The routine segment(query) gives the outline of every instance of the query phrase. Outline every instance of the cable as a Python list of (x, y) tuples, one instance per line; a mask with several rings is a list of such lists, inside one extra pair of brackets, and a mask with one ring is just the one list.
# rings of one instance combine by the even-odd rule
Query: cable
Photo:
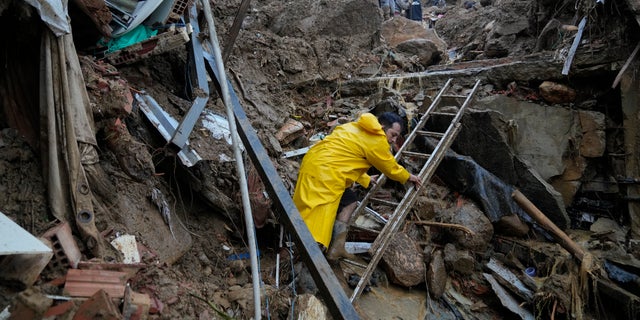
[[(294, 314), (295, 298), (297, 295), (295, 288), (295, 272), (293, 260), (293, 253), (290, 246), (288, 245), (287, 246), (287, 251), (289, 252), (292, 272), (291, 276), (292, 282), (291, 280), (291, 285), (293, 294), (293, 298), (291, 304), (290, 315), (290, 319), (294, 320)], [(293, 243), (291, 241), (291, 235), (287, 233), (287, 244)]]

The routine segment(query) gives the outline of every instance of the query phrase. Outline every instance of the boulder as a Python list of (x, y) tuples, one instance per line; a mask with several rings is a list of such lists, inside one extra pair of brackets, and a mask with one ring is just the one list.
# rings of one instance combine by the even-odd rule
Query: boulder
[(576, 96), (576, 91), (573, 89), (565, 85), (549, 81), (544, 81), (539, 87), (540, 94), (544, 99), (546, 101), (553, 104), (567, 103), (575, 101)]
[(425, 269), (423, 253), (415, 241), (414, 241), (405, 233), (401, 232), (394, 235), (382, 258), (390, 280), (395, 283), (407, 287), (412, 287), (424, 282)]

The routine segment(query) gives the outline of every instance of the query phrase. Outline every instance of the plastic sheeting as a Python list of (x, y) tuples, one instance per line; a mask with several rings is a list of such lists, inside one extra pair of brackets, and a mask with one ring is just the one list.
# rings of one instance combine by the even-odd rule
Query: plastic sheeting
[(71, 33), (71, 28), (67, 11), (68, 1), (62, 0), (24, 0), (30, 5), (34, 7), (38, 12), (42, 20), (51, 30), (57, 37)]
[[(514, 190), (513, 186), (507, 184), (496, 176), (479, 165), (470, 157), (461, 155), (450, 150), (446, 154), (436, 172), (437, 175), (450, 187), (478, 203), (491, 222), (496, 222), (506, 215), (516, 214), (525, 221), (532, 222), (532, 220), (516, 203), (511, 196)], [(424, 148), (429, 152), (433, 150), (436, 144), (435, 140), (429, 139), (424, 139)]]

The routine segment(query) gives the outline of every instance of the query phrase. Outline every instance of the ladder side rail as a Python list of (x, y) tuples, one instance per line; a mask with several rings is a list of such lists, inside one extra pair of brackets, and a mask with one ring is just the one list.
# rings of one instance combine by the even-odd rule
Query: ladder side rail
[(417, 131), (425, 125), (430, 115), (437, 107), (440, 103), (445, 92), (449, 89), (452, 79), (448, 79), (448, 80), (443, 87), (436, 96), (432, 102), (430, 106), (411, 132), (401, 147), (397, 152), (395, 157), (397, 161), (400, 160), (401, 155), (404, 150), (409, 147), (417, 135)]
[[(421, 187), (414, 191), (415, 186), (410, 186), (399, 205), (372, 245), (370, 252), (374, 252), (373, 256), (360, 280), (355, 288), (351, 298), (352, 303), (357, 299), (364, 289), (378, 263), (390, 242), (390, 239), (396, 232), (408, 213), (410, 208), (417, 198)], [(424, 185), (431, 177), (439, 165), (450, 146), (461, 129), (461, 125), (459, 122), (463, 115), (465, 110), (472, 100), (481, 81), (477, 80), (472, 90), (459, 110), (440, 140), (432, 153), (432, 157), (429, 158), (423, 167), (419, 175)], [(424, 123), (428, 117), (428, 113), (425, 113), (421, 120), (396, 156), (398, 157), (402, 155), (403, 148), (410, 144), (412, 139), (418, 130)], [(443, 88), (428, 110), (430, 112), (435, 106), (444, 91)], [(451, 78), (445, 86), (448, 87)]]
[[(440, 140), (434, 149), (432, 156), (426, 163), (419, 174), (423, 184), (427, 183), (437, 168), (439, 164), (461, 128), (461, 124), (459, 123), (453, 124), (452, 124), (445, 133), (445, 138)], [(389, 219), (389, 221), (383, 228), (380, 234), (384, 235), (392, 230), (396, 227), (396, 220), (400, 220), (400, 218), (397, 214), (400, 208), (404, 207), (404, 203), (406, 202), (407, 195), (413, 193), (417, 194), (419, 192), (414, 192), (415, 186), (411, 185), (399, 205)], [(383, 237), (378, 236), (371, 247), (370, 252), (375, 252), (380, 245), (380, 241)]]
[[(459, 110), (440, 140), (434, 149), (431, 156), (424, 165), (419, 175), (424, 185), (431, 177), (432, 172), (427, 176), (424, 175), (425, 168), (429, 168), (429, 166), (433, 166), (437, 167), (443, 155), (438, 156), (438, 152), (444, 154), (451, 144), (459, 129), (459, 121), (462, 117), (467, 105), (469, 104), (479, 85), (480, 81), (478, 80), (462, 106)], [(406, 195), (410, 194), (413, 190), (414, 186), (410, 186), (402, 200), (387, 224), (383, 228), (371, 247), (370, 252), (375, 252), (380, 244), (380, 240), (385, 238), (385, 235), (395, 228), (397, 223), (396, 218), (398, 210), (406, 200)], [(450, 85), (451, 79), (449, 79), (428, 110), (435, 108), (435, 104)], [(365, 198), (357, 209), (366, 204), (373, 193), (367, 193)], [(395, 157), (398, 157), (402, 155), (403, 148), (410, 144), (409, 138)], [(411, 136), (415, 136), (417, 131), (422, 127), (418, 124), (412, 132)], [(427, 120), (427, 113), (422, 118), (420, 123)], [(437, 161), (434, 166), (434, 160)]]
[[(449, 88), (453, 79), (449, 78), (443, 87), (436, 96), (429, 107), (407, 139), (405, 141), (401, 147), (397, 152), (395, 156), (396, 161), (399, 161), (403, 151), (412, 143), (416, 135), (416, 131), (418, 131), (426, 122), (429, 116), (429, 113), (436, 109), (437, 106), (440, 102), (444, 94)], [(383, 174), (381, 174), (378, 179), (377, 183), (368, 191), (363, 199), (353, 212), (352, 217), (358, 217), (364, 209), (368, 204), (370, 199), (375, 193), (386, 181), (387, 177)]]
[[(380, 233), (371, 247), (370, 251), (375, 252), (365, 271), (357, 285), (350, 299), (352, 303), (360, 296), (390, 242), (390, 238), (397, 230), (409, 211), (410, 210), (406, 210), (412, 206), (419, 192), (412, 192), (415, 187), (411, 186), (402, 201), (400, 205), (395, 211), (392, 217)], [(448, 148), (452, 143), (461, 127), (459, 123), (446, 131), (450, 134), (446, 139), (441, 140), (435, 150), (429, 164), (424, 166), (420, 174), (423, 179), (423, 186), (425, 181), (430, 179), (444, 156)]]
[[(431, 177), (431, 176), (439, 164), (442, 158), (452, 143), (460, 129), (460, 125), (459, 121), (462, 117), (467, 107), (470, 103), (481, 81), (477, 80), (472, 90), (463, 104), (458, 111), (456, 115), (443, 135), (443, 139), (440, 139), (433, 151), (432, 156), (428, 159), (419, 175), (424, 185)], [(385, 235), (396, 227), (396, 213), (406, 200), (406, 195), (410, 194), (413, 190), (415, 186), (410, 186), (400, 204), (387, 224), (382, 228), (380, 235)], [(370, 252), (375, 252), (380, 244), (379, 240), (384, 238), (384, 236), (378, 236), (372, 245)], [(429, 172), (425, 173), (430, 167), (435, 167)], [(415, 133), (419, 127), (417, 125), (413, 133)], [(450, 81), (446, 82), (448, 86)], [(444, 92), (442, 89), (440, 93)]]

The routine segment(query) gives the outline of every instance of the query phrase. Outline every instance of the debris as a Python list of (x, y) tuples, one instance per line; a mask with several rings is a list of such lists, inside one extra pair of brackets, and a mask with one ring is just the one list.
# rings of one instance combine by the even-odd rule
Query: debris
[(424, 282), (425, 268), (423, 254), (417, 243), (404, 232), (398, 232), (391, 238), (390, 243), (382, 258), (390, 280), (395, 283), (407, 287), (412, 287)]
[(544, 81), (539, 87), (540, 95), (548, 102), (554, 104), (569, 103), (574, 101), (576, 97), (576, 92), (574, 89), (562, 84), (557, 83), (550, 81)]
[(432, 221), (409, 221), (412, 223), (417, 225), (436, 226), (434, 227), (450, 228), (459, 230), (464, 232), (468, 235), (472, 236), (476, 233), (470, 229), (466, 227), (461, 225), (448, 223), (444, 223)]
[(135, 236), (126, 234), (122, 235), (111, 241), (112, 245), (121, 252), (122, 252), (124, 257), (123, 259), (123, 263), (138, 263), (141, 261), (139, 253), (136, 242)]
[(294, 304), (296, 307), (292, 316), (293, 319), (311, 319), (324, 320), (331, 319), (330, 315), (326, 306), (317, 298), (313, 295), (307, 294), (297, 295), (294, 302)]
[(53, 303), (53, 300), (48, 298), (36, 287), (31, 287), (19, 293), (15, 300), (15, 304), (9, 309), (10, 315), (7, 319), (42, 319), (46, 311), (50, 308)]
[(345, 249), (348, 253), (355, 254), (363, 253), (368, 252), (368, 251), (371, 247), (371, 243), (365, 242), (345, 242)]
[(532, 313), (525, 309), (521, 307), (519, 303), (489, 274), (484, 273), (483, 275), (485, 278), (491, 285), (494, 291), (500, 300), (501, 304), (514, 313), (518, 315), (524, 320), (534, 320), (535, 318)]
[(125, 289), (128, 276), (126, 272), (99, 270), (91, 270), (69, 269), (66, 276), (66, 280), (63, 292), (68, 295), (75, 297), (91, 297), (98, 291), (103, 290), (113, 298), (120, 298), (124, 297)]
[(428, 268), (427, 279), (428, 288), (431, 295), (434, 299), (439, 299), (443, 294), (445, 290), (447, 281), (447, 270), (446, 270), (442, 252), (441, 250), (437, 250), (432, 256), (431, 261)]
[(151, 198), (152, 202), (156, 205), (165, 223), (167, 224), (174, 239), (177, 241), (172, 226), (171, 211), (163, 193), (158, 189), (154, 187), (151, 191)]
[(149, 311), (151, 303), (151, 300), (148, 294), (134, 292), (128, 284), (125, 290), (125, 294), (123, 299), (122, 312), (124, 319), (131, 320), (144, 320), (148, 318)]
[(582, 34), (587, 21), (587, 16), (584, 16), (581, 20), (578, 26), (578, 31), (575, 37), (572, 45), (569, 52), (564, 64), (562, 71), (562, 75), (568, 75), (575, 54), (578, 47), (581, 42), (582, 38)]
[(289, 144), (293, 141), (300, 137), (304, 134), (304, 125), (300, 122), (293, 119), (288, 119), (284, 124), (277, 132), (275, 136), (283, 147)]
[(80, 305), (73, 318), (75, 320), (90, 320), (94, 319), (115, 320), (124, 319), (118, 308), (114, 303), (107, 291), (100, 289), (87, 300)]
[(36, 238), (6, 216), (0, 211), (0, 254), (3, 258), (0, 261), (0, 279), (6, 281), (12, 282), (18, 287), (23, 289), (29, 287), (35, 283), (43, 269), (47, 266), (53, 255), (51, 244)]
[(627, 284), (635, 284), (636, 288), (640, 288), (640, 276), (625, 270), (609, 260), (604, 260), (604, 267), (610, 279), (614, 280), (620, 283)]
[(629, 57), (623, 66), (618, 73), (613, 83), (611, 88), (614, 88), (618, 85), (622, 78), (622, 76), (628, 67), (635, 58), (637, 54), (640, 49), (640, 43), (638, 43)]
[[(249, 259), (250, 257), (250, 253), (248, 252), (243, 252), (245, 253), (233, 254), (227, 257), (227, 260), (231, 261), (234, 260), (238, 260)], [(261, 254), (259, 250), (257, 250), (256, 253), (259, 258)]]
[[(533, 298), (534, 292), (529, 289), (519, 278), (517, 275), (512, 272), (499, 262), (492, 257), (489, 262), (485, 265), (494, 273), (494, 275), (500, 278), (497, 280), (510, 289), (528, 302), (531, 302)], [(535, 268), (531, 269), (533, 270), (528, 269), (527, 273), (535, 274)]]
[(553, 237), (559, 241), (561, 246), (567, 250), (579, 260), (582, 260), (585, 254), (584, 249), (577, 244), (551, 221), (532, 203), (519, 191), (515, 190), (512, 194), (512, 196), (517, 203), (536, 221), (545, 229), (551, 233)]
[(75, 240), (72, 234), (70, 226), (67, 222), (63, 222), (45, 232), (42, 236), (50, 241), (54, 250), (54, 255), (48, 267), (54, 272), (58, 272), (62, 274), (66, 272), (66, 268), (77, 268), (81, 258), (81, 253)]
[(468, 276), (472, 274), (475, 270), (476, 262), (474, 258), (469, 251), (465, 250), (458, 250), (455, 245), (451, 243), (447, 243), (443, 249), (445, 264), (448, 270), (454, 271), (460, 274)]
[(305, 154), (309, 151), (310, 147), (306, 147), (295, 150), (289, 151), (283, 153), (282, 158), (288, 158), (300, 155), (304, 155)]

